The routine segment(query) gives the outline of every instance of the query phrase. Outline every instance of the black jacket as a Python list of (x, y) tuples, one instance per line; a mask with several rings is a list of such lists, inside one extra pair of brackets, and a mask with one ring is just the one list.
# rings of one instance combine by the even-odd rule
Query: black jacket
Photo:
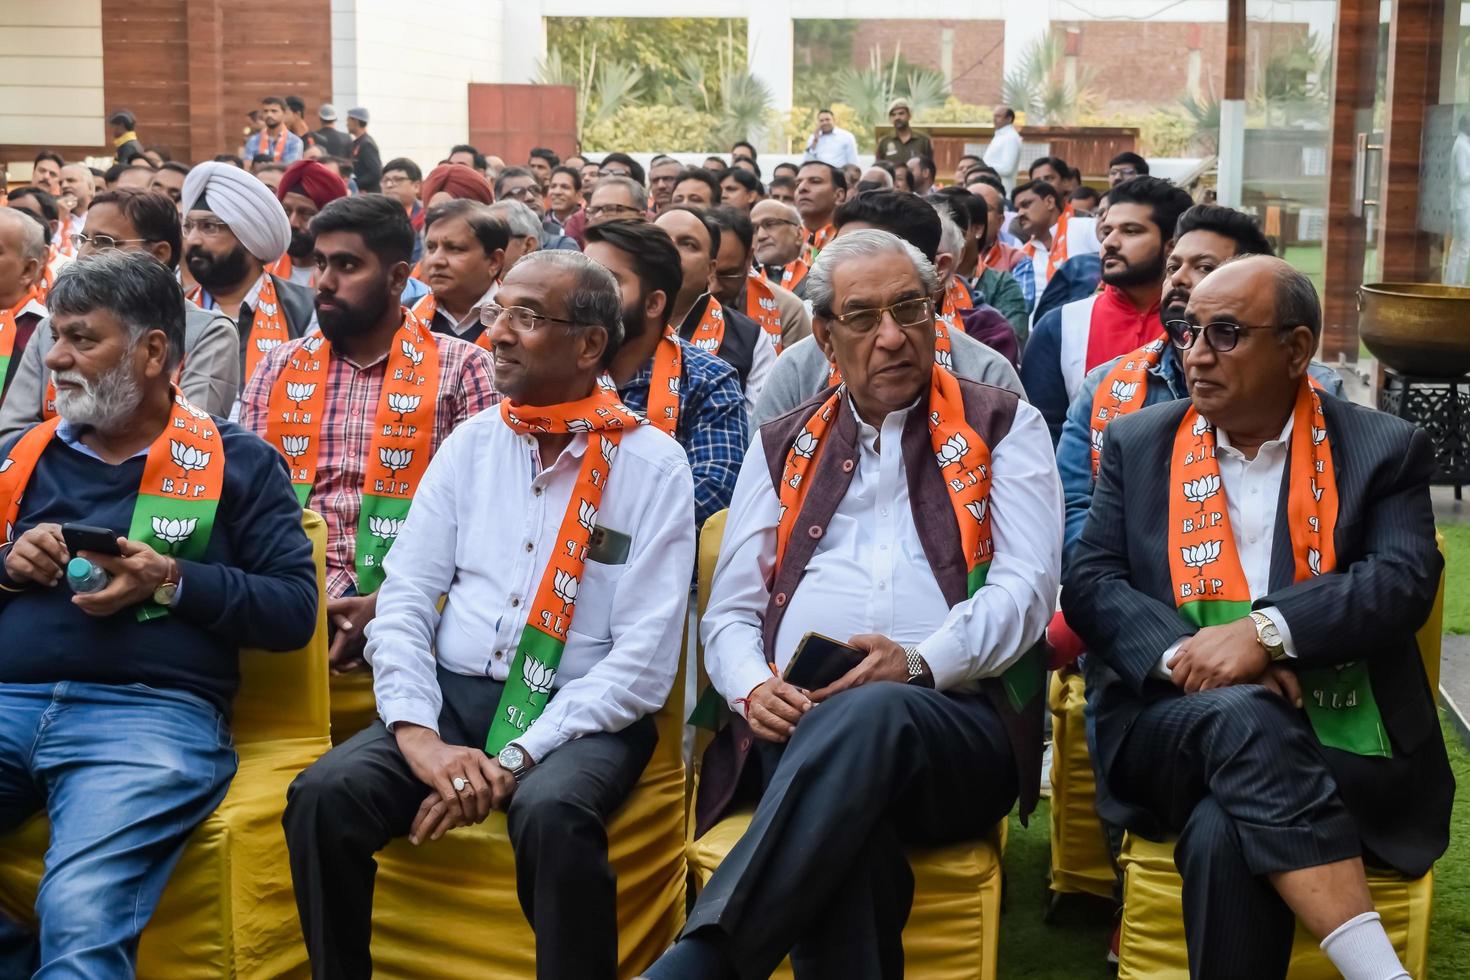
[[(1446, 848), (1454, 786), (1430, 688), (1414, 635), (1431, 612), (1442, 568), (1427, 484), (1436, 464), (1428, 435), (1401, 419), (1328, 397), (1323, 402), (1340, 500), (1335, 535), (1338, 571), (1297, 583), (1286, 516), (1290, 466), (1283, 477), (1271, 561), (1270, 592), (1253, 605), (1276, 607), (1287, 622), (1300, 666), (1312, 668), (1367, 660), (1374, 696), (1393, 746), (1392, 758), (1372, 758), (1323, 747), (1322, 751), (1364, 841), (1373, 854), (1406, 874), (1421, 875)], [(1197, 630), (1175, 612), (1168, 554), (1168, 478), (1174, 434), (1191, 402), (1186, 399), (1149, 407), (1108, 426), (1089, 516), (1063, 577), (1062, 607), (1069, 624), (1087, 643), (1085, 665), (1094, 760), (1099, 774), (1099, 810), (1105, 817), (1148, 835), (1154, 818), (1105, 792), (1109, 770), (1134, 718), (1147, 702), (1186, 695), (1149, 673), (1167, 647)]]
[[(746, 388), (753, 361), (756, 344), (764, 342), (762, 327), (745, 314), (722, 304), (725, 327), (722, 343), (717, 351), (710, 351), (736, 369), (742, 391)], [(707, 294), (694, 304), (679, 328), (680, 337), (693, 343), (693, 335), (712, 297)]]

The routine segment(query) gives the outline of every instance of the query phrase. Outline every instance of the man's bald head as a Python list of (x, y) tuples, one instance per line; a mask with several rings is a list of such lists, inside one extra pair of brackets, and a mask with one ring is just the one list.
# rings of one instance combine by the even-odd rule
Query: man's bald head
[(795, 207), (780, 201), (768, 198), (753, 205), (750, 216), (754, 232), (753, 246), (757, 260), (766, 265), (785, 265), (795, 260), (800, 253), (803, 241), (801, 218)]
[(1321, 338), (1321, 307), (1315, 288), (1308, 277), (1283, 259), (1267, 255), (1241, 255), (1228, 260), (1202, 280), (1195, 289), (1189, 306), (1194, 307), (1194, 298), (1202, 294), (1205, 306), (1231, 310), (1237, 322), (1244, 324), (1273, 324), (1281, 334), (1288, 334), (1297, 326), (1308, 326), (1314, 339)]

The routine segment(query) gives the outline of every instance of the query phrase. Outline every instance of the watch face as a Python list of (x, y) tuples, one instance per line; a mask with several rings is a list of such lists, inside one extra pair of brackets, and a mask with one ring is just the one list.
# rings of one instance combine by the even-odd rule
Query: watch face
[(524, 753), (518, 747), (511, 745), (503, 749), (498, 756), (498, 760), (503, 767), (512, 770), (519, 768), (524, 763)]

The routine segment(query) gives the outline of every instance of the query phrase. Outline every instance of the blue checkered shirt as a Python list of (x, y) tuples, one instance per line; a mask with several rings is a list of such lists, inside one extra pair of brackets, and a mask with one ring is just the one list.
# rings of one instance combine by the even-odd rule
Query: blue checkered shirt
[[(721, 359), (680, 339), (681, 359), (680, 404), (675, 436), (686, 452), (693, 475), (697, 526), (701, 528), (708, 517), (729, 506), (749, 438), (744, 398), (735, 369)], [(653, 368), (652, 358), (630, 380), (618, 388), (619, 394), (626, 407), (646, 415)]]

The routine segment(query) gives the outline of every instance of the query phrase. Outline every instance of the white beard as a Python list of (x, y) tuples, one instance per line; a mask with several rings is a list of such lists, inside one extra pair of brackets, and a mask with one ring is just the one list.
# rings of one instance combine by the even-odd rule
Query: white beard
[(56, 410), (61, 417), (73, 425), (107, 431), (132, 413), (142, 400), (142, 390), (132, 373), (127, 359), (123, 358), (110, 370), (94, 381), (90, 381), (78, 372), (61, 372), (54, 377), (57, 382), (73, 383), (81, 386), (81, 392), (72, 392), (58, 387), (56, 397)]

